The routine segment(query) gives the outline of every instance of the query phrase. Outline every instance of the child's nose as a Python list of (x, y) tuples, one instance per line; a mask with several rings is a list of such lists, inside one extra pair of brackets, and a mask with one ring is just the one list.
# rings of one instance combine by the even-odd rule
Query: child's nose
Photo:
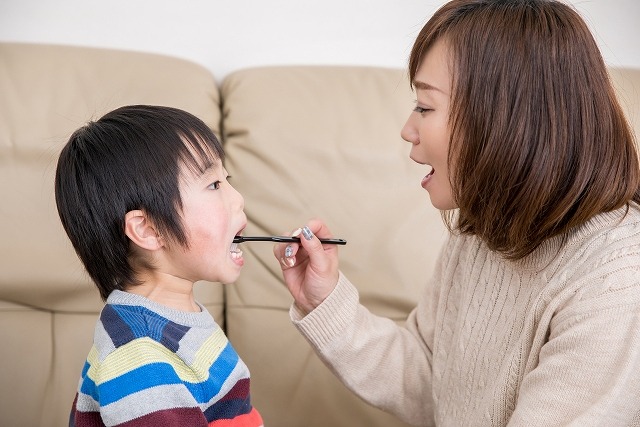
[(234, 187), (234, 191), (236, 192), (236, 202), (238, 206), (239, 210), (244, 210), (244, 204), (245, 206), (244, 198), (241, 193), (239, 193)]

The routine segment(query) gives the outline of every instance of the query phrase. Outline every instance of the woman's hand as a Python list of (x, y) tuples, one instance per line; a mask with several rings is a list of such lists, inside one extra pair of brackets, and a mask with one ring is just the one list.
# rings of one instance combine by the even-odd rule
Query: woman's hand
[(319, 220), (312, 220), (304, 227), (295, 231), (292, 235), (300, 237), (300, 244), (294, 243), (282, 243), (274, 245), (274, 255), (279, 261), (283, 272), (284, 280), (295, 301), (296, 306), (306, 315), (317, 307), (332, 292), (336, 285), (339, 277), (338, 266), (338, 255), (336, 245), (322, 245), (316, 234), (323, 238), (332, 238), (331, 233), (323, 222)]

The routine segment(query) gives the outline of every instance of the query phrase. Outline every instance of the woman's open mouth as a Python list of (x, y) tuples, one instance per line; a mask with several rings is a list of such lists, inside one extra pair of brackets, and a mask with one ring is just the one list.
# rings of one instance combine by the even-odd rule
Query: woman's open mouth
[(432, 167), (431, 171), (423, 178), (421, 182), (421, 186), (426, 189), (426, 185), (428, 184), (435, 172), (435, 169)]

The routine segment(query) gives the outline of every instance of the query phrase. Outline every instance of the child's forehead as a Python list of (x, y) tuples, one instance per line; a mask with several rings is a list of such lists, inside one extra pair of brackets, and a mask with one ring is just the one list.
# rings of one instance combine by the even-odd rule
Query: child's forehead
[(213, 141), (208, 140), (205, 136), (200, 135), (195, 133), (181, 135), (183, 146), (181, 150), (180, 158), (181, 162), (180, 166), (183, 173), (187, 168), (191, 175), (197, 176), (201, 175), (211, 168), (221, 167), (223, 155), (222, 149)]
[(181, 175), (185, 176), (198, 177), (219, 173), (224, 170), (224, 166), (220, 158), (207, 158), (200, 161), (196, 167), (188, 162), (181, 162), (180, 167)]

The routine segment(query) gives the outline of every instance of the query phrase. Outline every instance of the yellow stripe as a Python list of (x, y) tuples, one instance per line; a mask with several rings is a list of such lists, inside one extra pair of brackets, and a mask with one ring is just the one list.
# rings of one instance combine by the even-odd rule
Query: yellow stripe
[(228, 344), (228, 339), (221, 328), (217, 328), (214, 334), (210, 335), (200, 347), (195, 354), (194, 361), (191, 367), (191, 369), (203, 380), (209, 377), (209, 368)]
[(209, 375), (209, 368), (218, 357), (229, 341), (220, 327), (208, 337), (196, 353), (193, 364), (189, 366), (173, 352), (155, 340), (145, 337), (134, 340), (116, 349), (101, 362), (98, 359), (98, 354), (94, 347), (90, 350), (87, 360), (90, 365), (87, 376), (98, 385), (113, 379), (142, 366), (156, 362), (169, 363), (182, 381), (196, 383), (207, 379)]

